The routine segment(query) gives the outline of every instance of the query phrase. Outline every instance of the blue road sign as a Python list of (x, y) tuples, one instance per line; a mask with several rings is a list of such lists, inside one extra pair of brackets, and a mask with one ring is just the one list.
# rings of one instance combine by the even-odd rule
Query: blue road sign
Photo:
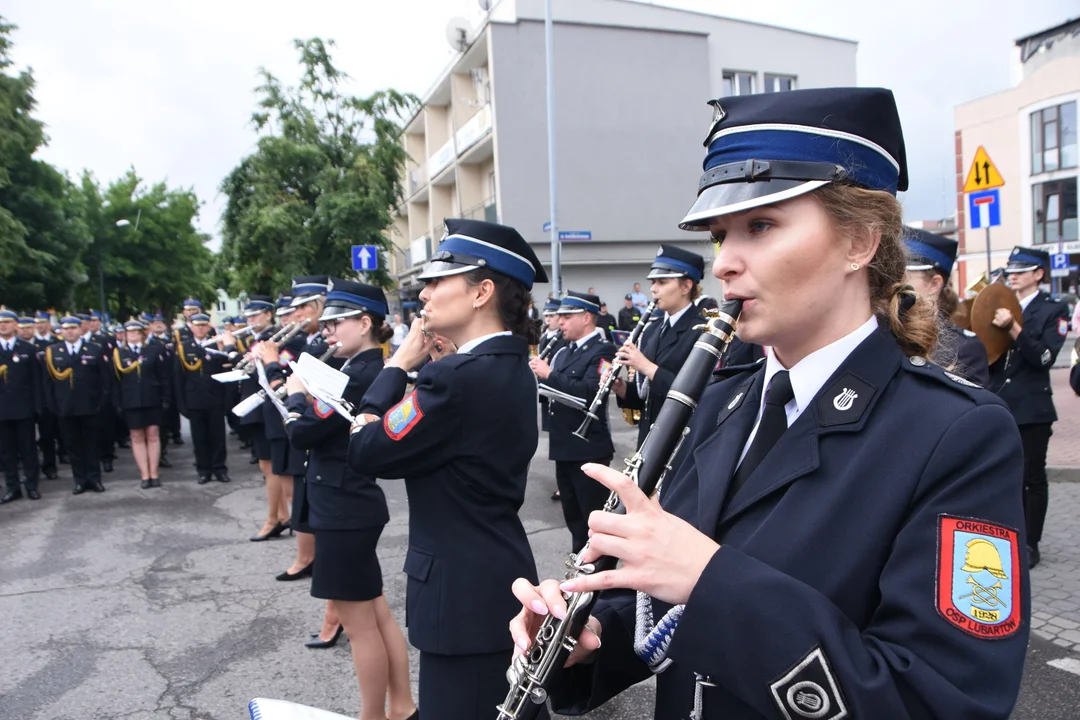
[(588, 241), (592, 239), (591, 231), (559, 231), (559, 239), (562, 241)]
[(1069, 269), (1069, 255), (1064, 253), (1057, 253), (1052, 255), (1051, 256), (1051, 269)]
[(969, 193), (969, 216), (971, 229), (986, 228), (1000, 225), (1000, 208), (999, 189), (994, 189)]
[(378, 247), (370, 245), (360, 245), (358, 246), (352, 246), (352, 269), (355, 271), (369, 271), (376, 270), (378, 266)]
[(545, 233), (550, 232), (551, 228), (551, 222), (549, 221), (543, 223), (542, 230)]

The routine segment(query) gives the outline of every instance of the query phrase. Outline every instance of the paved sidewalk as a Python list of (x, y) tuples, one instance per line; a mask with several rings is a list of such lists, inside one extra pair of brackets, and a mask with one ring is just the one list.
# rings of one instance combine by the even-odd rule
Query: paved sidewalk
[[(1053, 426), (1053, 433), (1048, 450), (1047, 461), (1048, 471), (1051, 481), (1063, 481), (1080, 482), (1080, 399), (1069, 386), (1069, 367), (1056, 368), (1051, 371), (1051, 383), (1055, 405), (1059, 419)], [(1071, 349), (1071, 343), (1067, 343), (1067, 347)]]

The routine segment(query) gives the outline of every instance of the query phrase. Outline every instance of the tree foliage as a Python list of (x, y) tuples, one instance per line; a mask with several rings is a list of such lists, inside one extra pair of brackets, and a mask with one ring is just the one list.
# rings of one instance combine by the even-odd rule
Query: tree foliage
[[(339, 87), (348, 76), (333, 65), (329, 50), (334, 42), (317, 39), (295, 41), (303, 71), (298, 87), (286, 87), (264, 68), (260, 71), (263, 82), (257, 90), (259, 101), (251, 120), (260, 137), (255, 151), (240, 162), (223, 181), (220, 189), (228, 198), (223, 220), (222, 270), (230, 276), (233, 295), (241, 291), (268, 294), (288, 286), (291, 277), (304, 274), (351, 275), (351, 245), (374, 245), (390, 249), (383, 232), (391, 223), (391, 209), (400, 201), (402, 170), (406, 156), (401, 143), (401, 119), (417, 108), (417, 98), (391, 90), (379, 91), (364, 99), (343, 93)], [(383, 262), (378, 271), (367, 274), (367, 281), (386, 286), (391, 283)]]

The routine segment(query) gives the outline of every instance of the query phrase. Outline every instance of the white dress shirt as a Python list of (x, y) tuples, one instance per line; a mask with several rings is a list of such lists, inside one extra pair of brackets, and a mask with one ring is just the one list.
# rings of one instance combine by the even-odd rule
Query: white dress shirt
[(511, 331), (501, 331), (503, 332), (493, 333), (475, 338), (467, 342), (459, 348), (458, 347), (457, 353), (462, 354), (466, 354), (473, 350), (482, 343), (488, 340), (496, 337), (513, 335)]
[(1034, 291), (1026, 297), (1019, 300), (1022, 310), (1026, 310), (1031, 301), (1032, 301), (1039, 292), (1038, 286)]
[(787, 370), (795, 397), (785, 407), (788, 428), (792, 425), (813, 400), (825, 383), (856, 348), (879, 327), (877, 317), (871, 314), (870, 319), (848, 335), (808, 355), (791, 368), (784, 368), (775, 355), (773, 348), (768, 348), (760, 402), (754, 426), (743, 448), (739, 462), (741, 463), (756, 435), (764, 409), (766, 392), (773, 377), (780, 371)]

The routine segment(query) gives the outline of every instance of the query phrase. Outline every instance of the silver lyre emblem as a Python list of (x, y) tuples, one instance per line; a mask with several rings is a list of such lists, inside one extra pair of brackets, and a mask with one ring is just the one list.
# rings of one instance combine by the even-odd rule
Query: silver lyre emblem
[(734, 408), (738, 403), (742, 397), (744, 393), (740, 392), (731, 400), (727, 407), (729, 410)]
[(836, 409), (842, 412), (849, 410), (852, 406), (854, 400), (859, 396), (856, 392), (848, 388), (844, 388), (842, 392), (833, 399), (833, 404)]

